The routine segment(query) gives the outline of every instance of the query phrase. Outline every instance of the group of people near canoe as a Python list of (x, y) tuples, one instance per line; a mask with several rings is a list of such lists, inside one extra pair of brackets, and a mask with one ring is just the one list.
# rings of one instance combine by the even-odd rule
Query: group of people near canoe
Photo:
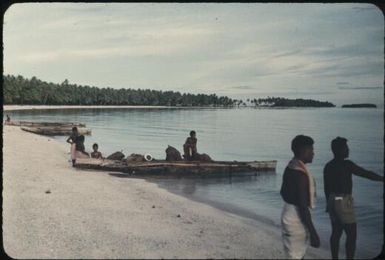
[(79, 135), (77, 127), (73, 127), (71, 135), (68, 137), (67, 142), (71, 144), (71, 155), (72, 165), (75, 166), (76, 160), (76, 158), (89, 158), (91, 154), (91, 159), (92, 158), (100, 159), (103, 158), (101, 152), (98, 151), (98, 144), (94, 143), (92, 147), (93, 151), (90, 155), (89, 153), (85, 151), (85, 147), (84, 145), (85, 139), (84, 135)]
[[(76, 162), (76, 158), (90, 158), (103, 159), (102, 152), (98, 151), (99, 147), (97, 143), (94, 143), (92, 147), (93, 151), (91, 154), (85, 151), (84, 143), (85, 139), (84, 135), (79, 135), (77, 127), (73, 127), (71, 135), (68, 137), (67, 142), (71, 144), (71, 155), (72, 165), (75, 166)], [(188, 161), (201, 160), (212, 160), (209, 156), (205, 154), (199, 154), (197, 151), (197, 139), (195, 131), (190, 131), (190, 136), (186, 140), (183, 146), (184, 153), (183, 158)], [(167, 155), (166, 160), (173, 161), (182, 160), (180, 153), (173, 147), (169, 146), (169, 148), (165, 150)]]
[[(315, 192), (316, 188), (314, 179), (306, 165), (312, 162), (314, 155), (313, 145), (314, 141), (310, 136), (298, 135), (292, 141), (291, 148), (294, 154), (294, 158), (290, 161), (284, 171), (282, 184), (280, 192), (284, 202), (281, 217), (282, 238), (285, 253), (288, 258), (297, 259), (303, 259), (305, 255), (309, 242), (312, 247), (318, 248), (320, 245), (320, 240), (315, 227), (313, 224), (310, 211), (315, 205)], [(332, 231), (330, 238), (330, 244), (331, 254), (333, 259), (338, 259), (339, 251), (339, 244), (342, 233), (345, 232), (346, 236), (346, 241), (345, 246), (347, 259), (353, 259), (355, 254), (357, 227), (352, 192), (352, 175), (363, 177), (375, 181), (384, 182), (383, 176), (367, 170), (357, 165), (349, 159), (349, 149), (346, 138), (338, 137), (331, 141), (331, 148), (334, 158), (325, 165), (323, 173), (324, 191), (326, 199), (326, 211), (330, 216)]]

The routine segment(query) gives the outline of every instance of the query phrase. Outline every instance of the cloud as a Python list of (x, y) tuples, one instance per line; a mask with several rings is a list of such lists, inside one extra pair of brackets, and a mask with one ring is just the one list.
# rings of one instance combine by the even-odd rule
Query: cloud
[(234, 86), (230, 88), (233, 88), (231, 89), (246, 90), (250, 90), (255, 88), (251, 86)]
[(27, 76), (37, 76), (45, 80), (60, 82), (67, 78), (74, 82), (83, 82), (101, 86), (106, 85), (114, 87), (129, 86), (137, 88), (174, 89), (190, 92), (198, 91), (235, 93), (270, 92), (324, 95), (340, 89), (335, 86), (349, 86), (351, 81), (356, 86), (374, 86), (383, 84), (383, 52), (384, 26), (383, 15), (375, 6), (368, 4), (301, 4), (213, 3), (209, 4), (199, 3), (190, 4), (178, 3), (157, 4), (153, 3), (108, 4), (58, 3), (28, 3), (12, 5), (4, 16), (4, 73), (21, 74)]
[(382, 89), (382, 87), (361, 87), (345, 86), (341, 86), (337, 88), (340, 88), (338, 89), (347, 90), (373, 90)]

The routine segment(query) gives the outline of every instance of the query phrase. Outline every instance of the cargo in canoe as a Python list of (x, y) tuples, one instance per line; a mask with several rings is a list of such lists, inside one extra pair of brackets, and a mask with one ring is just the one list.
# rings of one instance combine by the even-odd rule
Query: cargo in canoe
[(273, 160), (269, 161), (252, 161), (248, 162), (226, 161), (199, 162), (195, 161), (176, 161), (172, 162), (163, 160), (155, 160), (148, 162), (128, 162), (124, 160), (120, 161), (116, 160), (100, 159), (94, 159), (90, 158), (84, 159), (76, 159), (75, 167), (82, 169), (86, 169), (108, 171), (113, 171), (126, 173), (130, 175), (143, 176), (165, 176), (169, 175), (184, 176), (188, 175), (201, 176), (212, 175), (216, 176), (245, 175), (254, 175), (259, 172), (275, 172), (277, 161)]
[(56, 121), (14, 121), (12, 120), (6, 124), (11, 125), (17, 126), (36, 127), (75, 127), (73, 126), (79, 127), (83, 127), (87, 126), (83, 123), (76, 122), (60, 121), (54, 122)]
[[(72, 127), (21, 127), (22, 130), (33, 133), (43, 135), (55, 136), (62, 135), (71, 135), (72, 131)], [(78, 133), (82, 135), (90, 135), (92, 130), (88, 128), (78, 127)]]

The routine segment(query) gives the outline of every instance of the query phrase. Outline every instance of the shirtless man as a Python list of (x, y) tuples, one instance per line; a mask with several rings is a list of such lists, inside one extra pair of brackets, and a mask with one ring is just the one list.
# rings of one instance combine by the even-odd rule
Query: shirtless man
[(194, 131), (190, 131), (190, 137), (187, 138), (185, 143), (183, 147), (184, 151), (184, 158), (187, 160), (194, 160), (196, 156), (197, 152), (197, 143), (196, 132)]
[(356, 221), (353, 202), (352, 191), (352, 174), (375, 181), (383, 182), (383, 177), (371, 171), (366, 170), (347, 159), (349, 155), (349, 150), (346, 138), (338, 137), (331, 141), (331, 148), (334, 155), (334, 158), (325, 165), (324, 172), (324, 190), (327, 203), (326, 211), (328, 212), (331, 220), (332, 232), (330, 239), (331, 254), (333, 259), (338, 259), (339, 243), (343, 230), (346, 235), (346, 259), (354, 259), (356, 243)]

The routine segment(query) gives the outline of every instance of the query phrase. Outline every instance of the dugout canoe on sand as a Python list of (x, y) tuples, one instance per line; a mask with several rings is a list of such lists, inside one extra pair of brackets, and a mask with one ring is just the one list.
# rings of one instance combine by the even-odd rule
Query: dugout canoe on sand
[(36, 127), (75, 127), (73, 126), (79, 127), (83, 127), (87, 126), (83, 123), (78, 122), (58, 121), (15, 121), (11, 120), (8, 124), (9, 125), (17, 126)]
[[(43, 135), (55, 136), (62, 135), (70, 135), (72, 132), (72, 127), (65, 127), (21, 127), (22, 130), (33, 133)], [(78, 127), (78, 133), (82, 135), (91, 135), (91, 129), (82, 127)]]
[(139, 176), (148, 175), (155, 176), (176, 175), (180, 176), (193, 175), (199, 176), (214, 175), (220, 176), (221, 175), (254, 175), (259, 172), (275, 172), (277, 161), (252, 161), (248, 162), (226, 161), (199, 162), (195, 161), (175, 161), (155, 160), (147, 162), (128, 162), (124, 160), (94, 159), (90, 158), (84, 159), (76, 159), (75, 167), (82, 169), (110, 171), (115, 171)]

